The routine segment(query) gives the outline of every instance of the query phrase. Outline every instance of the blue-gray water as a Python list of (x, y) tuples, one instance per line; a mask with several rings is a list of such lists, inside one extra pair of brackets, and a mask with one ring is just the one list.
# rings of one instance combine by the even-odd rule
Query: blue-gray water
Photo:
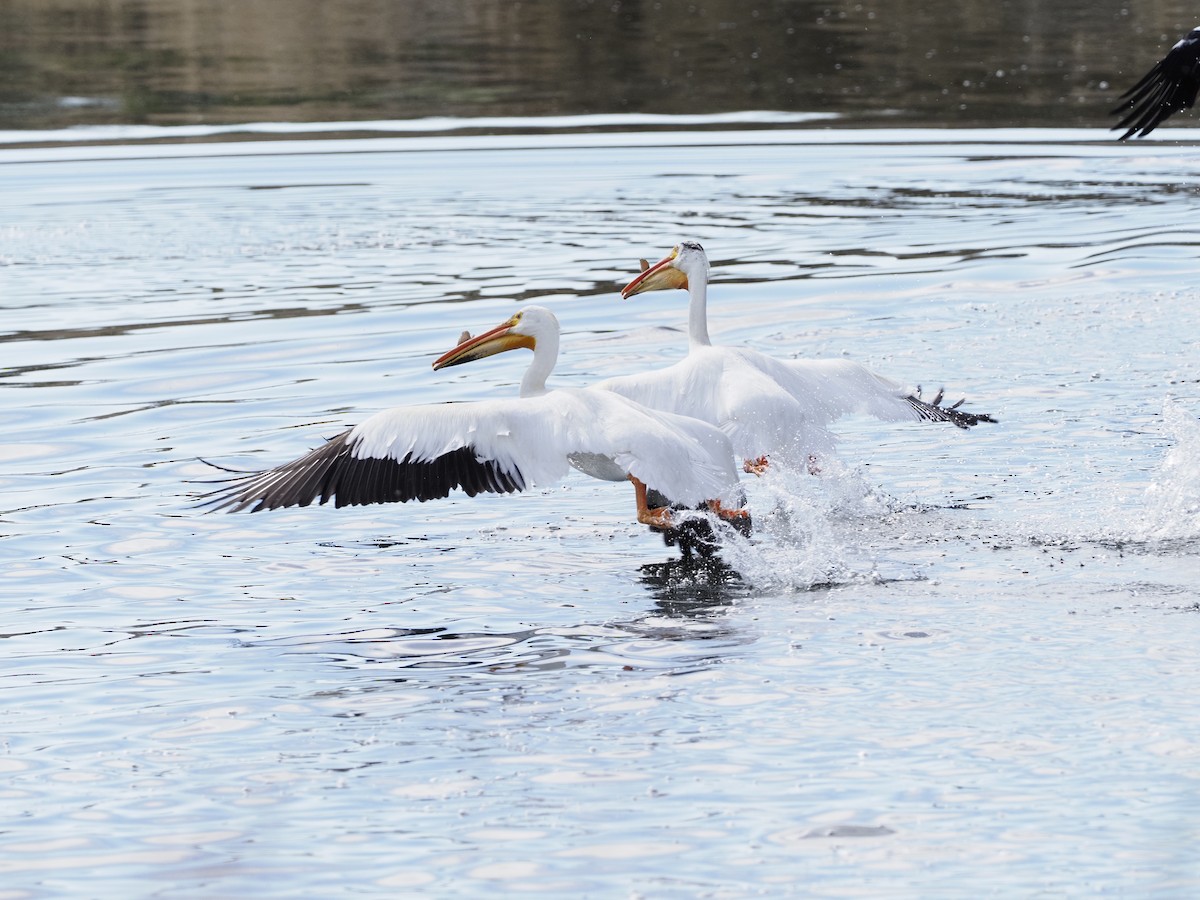
[[(0, 526), (3, 653), (0, 663), (0, 896), (206, 897), (512, 893), (557, 896), (1189, 896), (1199, 891), (1200, 678), (1200, 375), (1195, 146), (1161, 140), (1126, 146), (1084, 131), (685, 131), (24, 148), (0, 150), (0, 412)], [(490, 326), (531, 300), (553, 308), (566, 330), (557, 380), (573, 385), (674, 360), (684, 351), (684, 294), (617, 295), (642, 256), (656, 258), (683, 236), (702, 240), (714, 262), (710, 306), (714, 338), (786, 355), (846, 356), (999, 417), (973, 431), (846, 421), (838, 470), (819, 478), (744, 480), (762, 528), (752, 543), (727, 548), (728, 572), (689, 573), (633, 519), (632, 490), (575, 476), (547, 491), (407, 506), (202, 516), (190, 504), (212, 472), (196, 458), (252, 469), (288, 460), (380, 407), (513, 393), (524, 363), (513, 354), (438, 374), (428, 364), (466, 329)]]

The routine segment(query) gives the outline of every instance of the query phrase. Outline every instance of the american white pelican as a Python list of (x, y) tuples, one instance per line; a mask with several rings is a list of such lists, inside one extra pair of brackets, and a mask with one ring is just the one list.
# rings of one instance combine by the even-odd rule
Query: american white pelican
[(1143, 137), (1176, 112), (1192, 107), (1200, 90), (1200, 28), (1195, 28), (1175, 44), (1159, 62), (1136, 84), (1121, 96), (1122, 101), (1110, 114), (1125, 116), (1112, 130), (1127, 129), (1119, 139), (1124, 141), (1136, 133), (1138, 137)]
[(755, 350), (712, 345), (708, 332), (706, 307), (709, 264), (703, 248), (695, 241), (683, 241), (657, 264), (647, 267), (621, 291), (624, 299), (645, 291), (680, 288), (690, 292), (688, 356), (663, 370), (607, 379), (594, 386), (623, 395), (649, 407), (701, 419), (717, 425), (731, 437), (735, 451), (745, 459), (744, 470), (760, 475), (770, 459), (791, 467), (803, 465), (816, 472), (821, 455), (831, 452), (835, 440), (828, 426), (843, 415), (860, 411), (888, 421), (911, 420), (944, 421), (965, 428), (994, 418), (941, 406), (942, 392), (928, 403), (915, 392), (848, 360), (779, 360)]
[(721, 507), (720, 499), (733, 500), (738, 478), (730, 441), (721, 431), (704, 422), (650, 410), (610, 392), (584, 388), (547, 389), (546, 380), (555, 365), (559, 344), (559, 323), (548, 309), (529, 305), (498, 326), (474, 338), (465, 332), (458, 345), (432, 363), (435, 370), (519, 348), (531, 349), (534, 356), (522, 380), (518, 398), (393, 408), (379, 412), (304, 456), (264, 472), (243, 474), (212, 494), (205, 504), (216, 510), (261, 510), (334, 501), (335, 507), (442, 498), (458, 487), (471, 497), (481, 492), (507, 493), (559, 481), (571, 466), (599, 479), (634, 483), (639, 522), (665, 530), (674, 525), (670, 509), (647, 507), (646, 486), (689, 505), (707, 502), (714, 512), (739, 522), (747, 517), (745, 510)]

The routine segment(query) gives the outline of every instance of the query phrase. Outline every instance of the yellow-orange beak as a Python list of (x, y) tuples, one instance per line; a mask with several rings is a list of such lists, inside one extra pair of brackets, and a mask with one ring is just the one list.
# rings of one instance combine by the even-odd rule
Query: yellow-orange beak
[(532, 336), (511, 332), (519, 320), (515, 317), (502, 324), (473, 338), (465, 333), (458, 345), (435, 360), (432, 368), (436, 370), (476, 360), (510, 350), (525, 348), (533, 349), (536, 344)]
[(687, 289), (688, 283), (687, 276), (672, 265), (678, 253), (673, 249), (672, 253), (652, 266), (644, 267), (641, 273), (622, 289), (621, 296), (625, 299), (646, 291), (674, 289)]

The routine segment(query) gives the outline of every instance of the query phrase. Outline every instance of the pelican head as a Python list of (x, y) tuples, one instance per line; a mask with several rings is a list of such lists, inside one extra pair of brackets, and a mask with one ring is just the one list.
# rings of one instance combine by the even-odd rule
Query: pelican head
[(474, 337), (465, 332), (457, 345), (434, 361), (432, 369), (436, 370), (480, 359), (503, 352), (522, 348), (536, 350), (539, 340), (556, 344), (559, 328), (557, 319), (550, 310), (539, 306), (529, 306), (520, 310), (500, 325)]
[(646, 291), (673, 289), (688, 289), (689, 285), (688, 274), (707, 275), (708, 267), (708, 259), (701, 245), (695, 241), (685, 240), (676, 245), (668, 255), (654, 265), (644, 268), (642, 272), (621, 290), (622, 298), (627, 298)]

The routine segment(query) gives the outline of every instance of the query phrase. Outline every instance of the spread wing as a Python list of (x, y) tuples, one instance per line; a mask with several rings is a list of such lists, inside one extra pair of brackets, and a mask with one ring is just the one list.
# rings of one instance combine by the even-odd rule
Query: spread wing
[(1111, 113), (1124, 116), (1113, 129), (1127, 129), (1119, 139), (1124, 141), (1136, 133), (1138, 137), (1143, 137), (1176, 112), (1192, 107), (1200, 90), (1200, 28), (1196, 28), (1174, 45), (1168, 53), (1136, 84), (1122, 95), (1120, 104)]
[(832, 449), (833, 437), (804, 404), (797, 401), (782, 384), (746, 360), (744, 352), (724, 347), (693, 348), (683, 360), (663, 369), (608, 379), (597, 384), (596, 388), (615, 392), (648, 407), (698, 419), (715, 425), (728, 435), (737, 454), (746, 459), (768, 454), (778, 459), (803, 462), (809, 453), (824, 453)]
[(591, 392), (562, 390), (531, 398), (395, 408), (378, 413), (298, 459), (269, 470), (235, 477), (204, 500), (212, 510), (257, 510), (332, 502), (337, 506), (440, 499), (459, 489), (470, 496), (483, 492), (507, 493), (555, 483), (567, 473), (571, 455), (586, 454), (610, 458), (625, 474), (633, 474), (649, 486), (692, 504), (718, 495), (736, 479), (727, 443), (723, 462), (719, 451), (679, 426), (611, 396), (588, 397)]
[(919, 394), (848, 360), (782, 361), (755, 351), (722, 347), (693, 349), (685, 359), (664, 369), (607, 379), (594, 386), (631, 398), (643, 405), (712, 422), (728, 434), (737, 453), (749, 459), (763, 455), (803, 463), (809, 454), (829, 453), (836, 441), (828, 426), (843, 416), (860, 412), (888, 421), (918, 420), (947, 421), (963, 428), (979, 423), (996, 421), (990, 416), (943, 406), (941, 392), (930, 402), (921, 399)]
[(212, 510), (253, 511), (331, 502), (337, 507), (390, 502), (424, 501), (443, 498), (459, 488), (470, 497), (482, 492), (506, 493), (523, 490), (534, 480), (532, 460), (521, 460), (503, 448), (504, 411), (498, 404), (489, 409), (471, 403), (397, 408), (376, 414), (297, 459), (274, 468), (233, 478), (205, 501)]
[(885, 421), (921, 420), (933, 422), (948, 422), (965, 429), (983, 422), (996, 422), (992, 415), (959, 410), (962, 400), (950, 406), (942, 406), (943, 393), (940, 389), (931, 401), (922, 400), (920, 388), (915, 390), (878, 374), (857, 363), (847, 360), (791, 360), (783, 362), (796, 380), (794, 389), (815, 398), (830, 421), (845, 415), (858, 413), (870, 415)]

